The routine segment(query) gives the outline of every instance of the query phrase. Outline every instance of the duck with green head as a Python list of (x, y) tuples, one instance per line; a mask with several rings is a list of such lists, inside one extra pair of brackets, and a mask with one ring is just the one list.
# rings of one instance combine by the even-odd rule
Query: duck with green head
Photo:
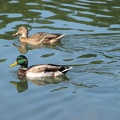
[(34, 77), (55, 77), (63, 75), (65, 75), (72, 67), (67, 66), (63, 65), (46, 64), (40, 64), (34, 65), (28, 68), (28, 59), (23, 55), (19, 55), (14, 63), (10, 65), (10, 67), (14, 67), (14, 66), (18, 65), (22, 66), (18, 69), (18, 76), (23, 76), (36, 78)]

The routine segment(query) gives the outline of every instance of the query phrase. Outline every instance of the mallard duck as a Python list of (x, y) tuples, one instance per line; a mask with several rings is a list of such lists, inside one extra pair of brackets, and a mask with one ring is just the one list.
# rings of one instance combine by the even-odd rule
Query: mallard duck
[(15, 36), (17, 36), (15, 35), (21, 34), (21, 37), (18, 39), (22, 42), (24, 42), (28, 44), (34, 45), (43, 44), (47, 43), (48, 44), (54, 43), (58, 41), (59, 41), (59, 39), (63, 37), (65, 34), (57, 34), (47, 33), (43, 32), (35, 34), (29, 37), (28, 36), (28, 30), (25, 26), (21, 26), (18, 30), (18, 32), (12, 35)]
[(46, 64), (40, 64), (34, 65), (28, 68), (28, 59), (23, 55), (19, 55), (14, 63), (10, 65), (10, 67), (14, 67), (14, 66), (18, 65), (22, 66), (18, 69), (18, 76), (23, 76), (36, 78), (34, 77), (55, 77), (63, 75), (67, 73), (72, 67), (70, 67), (63, 65)]

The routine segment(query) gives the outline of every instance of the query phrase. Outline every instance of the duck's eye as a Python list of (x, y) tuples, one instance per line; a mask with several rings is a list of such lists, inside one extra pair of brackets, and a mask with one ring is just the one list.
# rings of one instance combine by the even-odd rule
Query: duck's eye
[(19, 29), (20, 32), (22, 29)]

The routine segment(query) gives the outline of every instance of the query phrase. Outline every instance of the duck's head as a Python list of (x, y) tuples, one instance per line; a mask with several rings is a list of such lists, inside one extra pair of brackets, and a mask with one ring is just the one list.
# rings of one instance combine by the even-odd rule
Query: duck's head
[(28, 68), (28, 59), (23, 55), (19, 55), (14, 63), (9, 66), (12, 67), (19, 65), (22, 67), (20, 68)]
[(21, 36), (27, 38), (28, 36), (28, 31), (27, 27), (23, 26), (21, 26), (21, 28), (20, 26), (17, 32), (18, 33), (13, 34), (13, 36), (15, 36), (19, 34), (23, 35)]

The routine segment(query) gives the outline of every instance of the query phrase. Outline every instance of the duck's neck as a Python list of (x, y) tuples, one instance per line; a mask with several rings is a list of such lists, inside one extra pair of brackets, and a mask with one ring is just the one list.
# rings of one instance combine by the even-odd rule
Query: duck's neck
[(21, 37), (28, 38), (28, 33), (23, 33)]
[(20, 68), (28, 68), (28, 64), (24, 64), (23, 66), (22, 64)]

